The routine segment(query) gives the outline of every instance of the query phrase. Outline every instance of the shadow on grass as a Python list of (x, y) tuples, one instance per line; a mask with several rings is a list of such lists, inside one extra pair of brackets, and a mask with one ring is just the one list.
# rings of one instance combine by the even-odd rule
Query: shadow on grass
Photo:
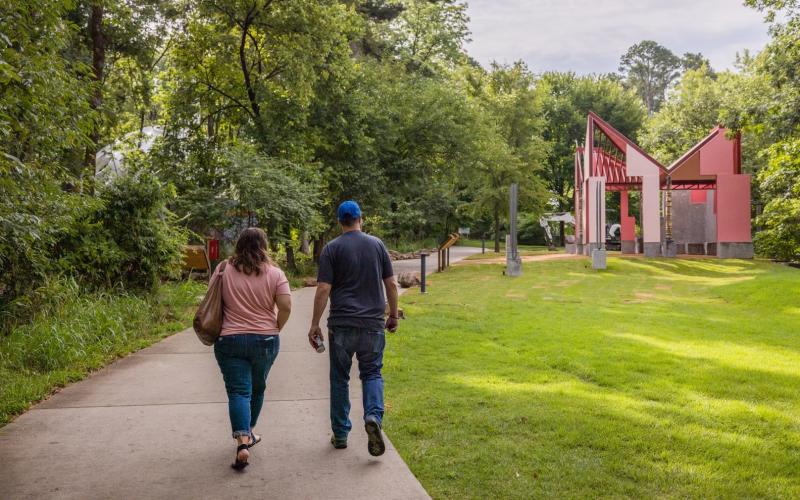
[(435, 498), (644, 496), (737, 497), (800, 497), (800, 337), (800, 318), (793, 313), (800, 287), (795, 271), (754, 261), (652, 261), (611, 259), (608, 272), (594, 272), (582, 261), (527, 263), (521, 278), (498, 277), (491, 267), (458, 268), (433, 278), (428, 296), (404, 295), (408, 318), (386, 356), (387, 394), (393, 408), (387, 418), (387, 431), (415, 473)]
[[(715, 382), (731, 377), (728, 367), (714, 367), (696, 379), (693, 388), (673, 380), (656, 390), (672, 390), (660, 400), (648, 399), (647, 392), (631, 388), (604, 387), (567, 374), (547, 383), (522, 382), (481, 372), (446, 372), (427, 380), (437, 390), (433, 399), (428, 391), (408, 394), (401, 387), (391, 394), (393, 413), (387, 430), (426, 487), (433, 483), (433, 497), (455, 497), (596, 496), (683, 496), (702, 497), (793, 496), (799, 493), (797, 415), (780, 407), (712, 396), (718, 389)], [(775, 384), (787, 383), (784, 377), (771, 375), (768, 379)]]

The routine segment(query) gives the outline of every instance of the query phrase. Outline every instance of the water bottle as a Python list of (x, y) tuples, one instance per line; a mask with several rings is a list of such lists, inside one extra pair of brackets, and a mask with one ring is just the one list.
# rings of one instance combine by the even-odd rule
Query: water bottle
[(317, 353), (323, 353), (325, 350), (325, 346), (322, 338), (319, 334), (314, 337), (314, 346), (315, 348)]

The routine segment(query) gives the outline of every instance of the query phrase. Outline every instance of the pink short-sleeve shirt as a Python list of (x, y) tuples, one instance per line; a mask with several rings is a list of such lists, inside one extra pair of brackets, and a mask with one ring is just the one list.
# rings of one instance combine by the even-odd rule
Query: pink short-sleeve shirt
[[(279, 333), (277, 318), (277, 309), (275, 299), (277, 295), (290, 295), (291, 291), (287, 278), (281, 269), (273, 265), (264, 265), (259, 275), (252, 274), (248, 275), (238, 271), (232, 264), (228, 263), (225, 268), (222, 290), (223, 304), (223, 319), (221, 335), (228, 335), (245, 333), (266, 334), (273, 335)], [(211, 279), (218, 276), (220, 267), (218, 265)]]

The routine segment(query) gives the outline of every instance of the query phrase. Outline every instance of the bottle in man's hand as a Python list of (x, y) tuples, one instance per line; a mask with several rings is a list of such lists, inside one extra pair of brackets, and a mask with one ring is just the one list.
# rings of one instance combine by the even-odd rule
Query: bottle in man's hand
[(314, 347), (317, 353), (322, 353), (325, 351), (325, 347), (324, 342), (321, 336), (317, 334), (314, 338)]

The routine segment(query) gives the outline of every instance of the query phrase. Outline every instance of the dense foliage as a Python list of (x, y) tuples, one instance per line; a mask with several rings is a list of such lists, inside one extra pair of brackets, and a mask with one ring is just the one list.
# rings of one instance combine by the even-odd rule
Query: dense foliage
[[(151, 289), (180, 265), (180, 247), (191, 238), (218, 237), (229, 243), (243, 225), (260, 225), (292, 269), (297, 252), (316, 253), (335, 232), (333, 213), (338, 202), (353, 197), (364, 205), (369, 230), (402, 247), (413, 241), (436, 240), (464, 225), (498, 243), (505, 227), (508, 185), (520, 183), (523, 219), (533, 223), (544, 210), (571, 211), (574, 141), (582, 136), (587, 111), (595, 111), (667, 162), (718, 123), (745, 132), (745, 166), (756, 178), (758, 250), (770, 257), (799, 258), (795, 156), (800, 127), (800, 57), (797, 1), (750, 0), (746, 3), (764, 10), (774, 39), (760, 55), (743, 55), (736, 71), (714, 72), (700, 52), (678, 56), (652, 40), (636, 44), (622, 56), (619, 75), (538, 74), (521, 63), (480, 67), (464, 51), (469, 35), (466, 5), (459, 0), (127, 0), (123, 2), (7, 1), (0, 10), (0, 309), (22, 300), (54, 274), (73, 275), (83, 286)], [(117, 152), (117, 172), (95, 178), (95, 154), (105, 145)]]
[(648, 121), (642, 134), (642, 144), (660, 160), (670, 162), (708, 133), (717, 124), (725, 125), (731, 132), (743, 131), (743, 170), (754, 175), (753, 196), (756, 251), (763, 256), (784, 260), (800, 260), (800, 192), (797, 187), (798, 169), (797, 157), (800, 138), (800, 77), (797, 70), (800, 65), (800, 3), (794, 0), (747, 0), (747, 4), (763, 10), (770, 25), (771, 41), (763, 51), (755, 56), (745, 53), (737, 60), (737, 71), (714, 72), (705, 64), (686, 72), (669, 94), (661, 109)]

